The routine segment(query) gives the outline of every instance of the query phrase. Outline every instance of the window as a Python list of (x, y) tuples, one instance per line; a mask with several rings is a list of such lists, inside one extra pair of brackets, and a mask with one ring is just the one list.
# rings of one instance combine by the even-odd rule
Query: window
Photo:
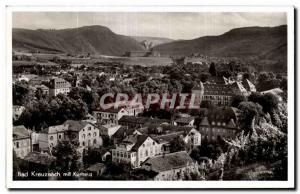
[(82, 145), (83, 146), (85, 146), (85, 142), (83, 140)]
[(95, 145), (97, 144), (97, 140), (95, 138), (93, 141), (94, 146)]
[(19, 142), (16, 142), (16, 147), (19, 148)]
[(88, 137), (91, 137), (91, 133), (88, 133)]
[(96, 133), (95, 131), (93, 134), (93, 135), (95, 138), (97, 134)]
[(50, 140), (52, 141), (53, 140), (53, 136), (50, 136)]
[(91, 127), (88, 127), (88, 130), (91, 130)]
[(143, 144), (143, 147), (145, 147), (145, 144)]
[(63, 137), (60, 135), (57, 137), (60, 139)]
[(83, 133), (82, 138), (85, 139), (86, 135), (84, 134)]
[(155, 142), (153, 142), (153, 145), (155, 145)]
[(148, 154), (148, 150), (145, 151), (145, 155), (147, 158)]

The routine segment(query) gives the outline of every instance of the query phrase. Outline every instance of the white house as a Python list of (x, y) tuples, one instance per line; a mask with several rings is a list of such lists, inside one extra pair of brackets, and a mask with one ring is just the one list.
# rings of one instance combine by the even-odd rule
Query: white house
[(78, 148), (85, 149), (83, 148), (94, 147), (98, 147), (102, 146), (103, 142), (102, 138), (100, 135), (99, 129), (94, 125), (91, 123), (86, 122), (82, 121), (67, 120), (64, 124), (55, 126), (51, 126), (41, 131), (39, 135), (39, 146), (41, 150), (50, 149), (51, 149), (57, 145), (59, 141), (69, 141), (78, 146)]
[(132, 164), (130, 165), (134, 168), (140, 167), (143, 161), (144, 161), (148, 158), (162, 153), (158, 146), (158, 143), (150, 137), (145, 135), (134, 134), (126, 137), (123, 141), (116, 145), (116, 148), (112, 150), (112, 161), (115, 162)]

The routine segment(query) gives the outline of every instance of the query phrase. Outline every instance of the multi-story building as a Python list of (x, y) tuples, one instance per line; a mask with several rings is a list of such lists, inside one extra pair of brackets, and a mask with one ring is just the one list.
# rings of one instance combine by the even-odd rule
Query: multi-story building
[(16, 156), (20, 158), (24, 158), (26, 155), (32, 151), (31, 139), (31, 135), (30, 131), (26, 129), (23, 125), (19, 125), (21, 126), (14, 126), (13, 129), (13, 149), (16, 154)]
[[(176, 137), (180, 137), (185, 143), (188, 147), (193, 148), (201, 145), (201, 133), (191, 126), (183, 126), (167, 125), (163, 124), (161, 125), (150, 125), (146, 128), (142, 130), (139, 130), (144, 134), (148, 134), (152, 137), (159, 140), (160, 139), (164, 140), (168, 137), (166, 136), (172, 136), (173, 134), (173, 139)], [(169, 138), (168, 138), (168, 139), (173, 140)]]
[(233, 119), (231, 119), (228, 121), (221, 119), (216, 118), (214, 119), (209, 119), (206, 117), (204, 117), (199, 125), (199, 130), (202, 135), (202, 140), (206, 139), (209, 142), (217, 141), (220, 138), (227, 139), (231, 139), (235, 137), (239, 129), (235, 123)]
[(156, 156), (155, 155), (161, 154), (161, 151), (159, 146), (158, 143), (149, 136), (136, 134), (133, 134), (128, 136), (120, 142), (121, 143), (116, 144), (116, 148), (112, 150), (112, 161), (114, 162), (125, 163), (129, 164), (134, 168), (140, 167), (140, 166), (144, 160), (145, 161), (148, 157)]
[(82, 149), (90, 147), (100, 147), (103, 143), (102, 136), (101, 138), (99, 130), (94, 124), (82, 121), (67, 120), (64, 124), (55, 126), (51, 126), (47, 128), (42, 130), (39, 134), (39, 148), (42, 150), (46, 150), (51, 149), (57, 145), (60, 141), (69, 141), (78, 146), (78, 148), (82, 148)]
[(61, 93), (62, 94), (66, 94), (70, 92), (71, 84), (65, 80), (61, 78), (55, 78), (51, 80), (50, 79), (49, 95), (52, 96), (56, 96)]
[(125, 115), (129, 115), (129, 112), (123, 108), (108, 108), (110, 109), (96, 110), (93, 111), (93, 115), (97, 120), (97, 122), (104, 125), (107, 124), (118, 124), (119, 119), (123, 117)]

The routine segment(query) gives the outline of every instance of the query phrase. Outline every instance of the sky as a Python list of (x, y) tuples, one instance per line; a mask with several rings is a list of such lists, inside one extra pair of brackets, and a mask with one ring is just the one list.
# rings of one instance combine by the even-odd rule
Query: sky
[(14, 28), (39, 29), (56, 29), (73, 28), (92, 25), (100, 25), (109, 27), (114, 33), (131, 36), (143, 36), (162, 37), (174, 39), (191, 39), (209, 35), (220, 35), (234, 28), (253, 26), (266, 26), (270, 27), (287, 24), (287, 20), (286, 13), (282, 12), (187, 12), (183, 13), (179, 12), (14, 12), (12, 20)]

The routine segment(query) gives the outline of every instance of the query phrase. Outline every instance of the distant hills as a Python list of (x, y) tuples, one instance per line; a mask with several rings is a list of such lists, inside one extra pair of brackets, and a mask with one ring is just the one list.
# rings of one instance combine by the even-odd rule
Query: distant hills
[(190, 40), (174, 40), (166, 38), (152, 37), (131, 37), (117, 34), (113, 32), (108, 28), (103, 26), (89, 26), (77, 28), (57, 30), (43, 30), (13, 29), (13, 49), (17, 50), (65, 53), (76, 54), (86, 53), (118, 56), (122, 55), (127, 51), (142, 51), (148, 48), (153, 48), (154, 51), (158, 51), (163, 56), (190, 56), (196, 54), (205, 55), (215, 57), (254, 57), (261, 61), (274, 65), (274, 61), (279, 61), (278, 68), (284, 63), (286, 66), (287, 56), (287, 25), (273, 27), (246, 27), (233, 29), (219, 36), (206, 36)]
[(66, 53), (75, 54), (86, 53), (108, 55), (114, 55), (118, 56), (123, 55), (126, 51), (133, 50), (141, 51), (145, 49), (141, 44), (134, 39), (130, 37), (117, 34), (113, 32), (108, 28), (103, 26), (86, 26), (84, 27), (67, 29), (57, 30), (47, 30), (41, 29), (37, 30), (19, 29), (13, 29), (13, 50), (33, 51)]
[(286, 60), (287, 38), (287, 28), (286, 24), (281, 26), (273, 27), (249, 27), (239, 28), (233, 29), (221, 35), (217, 36), (206, 36), (190, 40), (186, 40), (176, 41), (164, 44), (159, 45), (154, 47), (154, 51), (155, 50), (161, 53), (161, 55), (176, 56), (176, 55), (183, 56), (181, 55), (188, 56), (192, 54), (199, 53), (204, 55), (220, 57), (248, 57), (252, 56), (256, 57), (260, 57), (268, 59), (277, 59)]
[(138, 36), (132, 36), (132, 38), (139, 42), (141, 45), (148, 49), (158, 45), (167, 43), (175, 41), (173, 39), (157, 37)]

